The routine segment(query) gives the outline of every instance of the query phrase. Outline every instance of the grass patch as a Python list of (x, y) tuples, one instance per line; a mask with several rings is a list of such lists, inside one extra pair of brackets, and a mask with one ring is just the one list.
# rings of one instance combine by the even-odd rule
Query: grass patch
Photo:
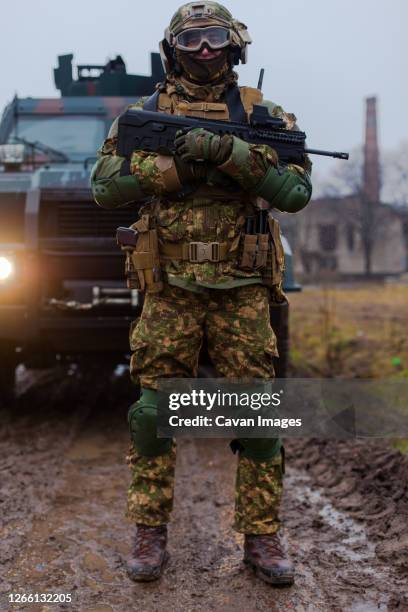
[(338, 286), (306, 287), (301, 293), (290, 295), (291, 353), (291, 376), (308, 376), (360, 378), (399, 376), (406, 376), (408, 369), (408, 287), (401, 285), (370, 284), (351, 288), (343, 288)]
[[(320, 377), (369, 378), (408, 377), (408, 286), (397, 285), (369, 284), (346, 288), (339, 286), (306, 287), (302, 292), (290, 295), (290, 377)], [(408, 439), (399, 439), (391, 444), (401, 452), (408, 454)]]

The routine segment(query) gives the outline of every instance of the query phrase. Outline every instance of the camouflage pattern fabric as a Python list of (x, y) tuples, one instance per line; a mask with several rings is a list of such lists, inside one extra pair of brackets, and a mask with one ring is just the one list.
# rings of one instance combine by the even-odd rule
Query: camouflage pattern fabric
[(223, 81), (218, 84), (205, 84), (192, 82), (183, 76), (183, 74), (179, 75), (171, 74), (167, 75), (166, 80), (166, 92), (175, 103), (175, 109), (177, 113), (178, 99), (179, 96), (182, 100), (192, 101), (205, 100), (208, 102), (221, 101), (224, 97), (226, 87), (230, 86), (238, 83), (238, 74), (232, 70), (223, 76)]
[[(234, 21), (232, 15), (227, 8), (220, 4), (212, 1), (207, 1), (202, 4), (205, 9), (210, 9), (211, 13), (208, 17), (204, 14), (200, 19), (200, 27), (207, 25), (213, 25), (217, 24), (224, 26), (233, 25)], [(191, 19), (191, 7), (192, 3), (186, 3), (177, 10), (173, 16), (170, 22), (169, 28), (171, 32), (176, 33), (188, 27), (195, 27), (196, 18)]]
[[(244, 222), (245, 205), (240, 200), (234, 200), (227, 202), (214, 198), (210, 207), (205, 198), (190, 198), (183, 202), (173, 202), (169, 201), (161, 203), (157, 211), (157, 231), (160, 242), (180, 243), (196, 241), (209, 242), (224, 242), (228, 243), (232, 258), (218, 263), (208, 262), (199, 263), (168, 261), (161, 266), (170, 284), (177, 284), (179, 280), (184, 287), (194, 290), (194, 286), (215, 287), (225, 289), (232, 287), (261, 281), (260, 272), (253, 270), (240, 270), (238, 263), (240, 255), (239, 248), (240, 236)], [(144, 207), (140, 213), (144, 214), (148, 207)]]
[[(276, 340), (269, 318), (268, 290), (260, 285), (246, 286), (224, 291), (208, 289), (199, 294), (166, 284), (162, 294), (146, 294), (142, 316), (131, 329), (130, 342), (133, 353), (131, 361), (131, 373), (133, 380), (148, 388), (157, 388), (157, 379), (161, 377), (193, 377), (197, 376), (198, 358), (204, 331), (207, 336), (209, 354), (216, 368), (224, 377), (239, 377), (272, 378), (274, 374), (271, 356), (277, 355)], [(248, 533), (271, 533), (277, 529), (278, 521), (279, 492), (282, 487), (280, 458), (261, 463), (240, 456), (238, 465), (236, 529)], [(152, 525), (168, 523), (172, 505), (175, 459), (175, 448), (170, 453), (156, 457), (141, 457), (133, 448), (128, 458), (132, 479), (128, 494), (128, 516), (132, 521)]]
[[(277, 532), (280, 527), (279, 511), (283, 487), (282, 478), (281, 455), (267, 462), (258, 462), (240, 455), (238, 462), (235, 492), (235, 512), (234, 529), (240, 533), (249, 534), (271, 534)], [(174, 481), (176, 454), (174, 445), (170, 453), (155, 457), (142, 457), (131, 447), (127, 460), (131, 471), (131, 483), (128, 490), (128, 506), (127, 517), (134, 523), (140, 523), (153, 526), (169, 523), (173, 503)]]
[(131, 471), (131, 483), (128, 489), (128, 502), (127, 517), (134, 523), (140, 523), (151, 526), (158, 526), (168, 523), (173, 503), (174, 477), (176, 457), (176, 446), (174, 443), (170, 452), (156, 457), (148, 457), (139, 455), (132, 445), (126, 459)]
[(258, 145), (248, 144), (234, 136), (232, 153), (230, 159), (225, 162), (219, 168), (227, 173), (242, 186), (249, 190), (255, 189), (264, 176), (270, 166), (276, 166), (278, 161), (277, 152), (267, 145)]
[(157, 154), (148, 153), (143, 151), (136, 151), (132, 154), (130, 164), (131, 174), (135, 175), (139, 180), (145, 194), (152, 195), (163, 195), (165, 192), (164, 180), (162, 172), (159, 169), (156, 164)]
[(278, 531), (280, 527), (279, 510), (282, 493), (282, 459), (280, 454), (268, 462), (256, 462), (251, 459), (240, 456), (238, 463), (235, 494), (235, 514), (234, 529), (240, 533), (249, 534), (272, 534)]
[[(182, 201), (171, 199), (172, 195), (167, 193), (162, 173), (156, 164), (157, 154), (137, 150), (131, 155), (130, 172), (137, 177), (141, 190), (147, 195), (158, 198), (154, 204), (142, 205), (138, 214), (148, 214), (156, 218), (159, 242), (183, 243), (192, 241), (213, 242), (227, 242), (232, 256), (229, 260), (215, 263), (168, 262), (163, 266), (167, 282), (193, 290), (196, 285), (226, 289), (262, 281), (258, 270), (241, 270), (239, 246), (246, 216), (254, 215), (256, 198), (248, 193), (261, 181), (270, 165), (276, 165), (276, 153), (267, 145), (248, 145), (249, 154), (238, 169), (233, 168), (229, 173), (218, 170), (214, 164), (206, 164), (208, 171), (199, 183), (207, 189), (206, 195), (185, 197)], [(228, 84), (236, 81), (236, 74), (232, 71), (221, 85), (195, 85), (182, 76), (168, 75), (163, 89), (171, 100), (171, 112), (178, 114), (180, 108), (188, 102), (216, 100), (222, 102), (225, 98), (225, 90)], [(98, 161), (95, 167), (94, 182), (114, 173), (119, 174), (123, 158), (116, 155), (117, 131), (116, 120), (98, 154)], [(284, 119), (290, 129), (296, 128), (296, 117), (270, 101), (264, 100), (263, 104), (268, 107), (270, 114)], [(220, 187), (230, 189), (232, 183), (236, 187), (225, 197), (219, 198)], [(304, 175), (304, 169), (299, 166), (290, 165), (290, 171)], [(140, 100), (129, 108), (140, 108), (144, 102)], [(114, 158), (114, 163), (107, 164), (106, 157)], [(307, 159), (304, 164), (307, 171), (311, 165)]]
[(206, 333), (209, 354), (220, 376), (231, 377), (273, 378), (274, 374), (272, 356), (278, 355), (276, 338), (270, 324), (269, 315), (268, 289), (260, 285), (245, 286), (223, 291), (208, 289), (199, 294), (166, 284), (162, 293), (146, 295), (142, 314), (136, 325), (131, 329), (130, 345), (133, 352), (130, 368), (132, 379), (143, 387), (157, 389), (157, 379), (165, 377), (183, 377), (192, 378), (197, 376), (198, 358), (204, 332)]
[[(248, 145), (248, 155), (234, 177), (208, 163), (208, 172), (199, 182), (205, 192), (196, 192), (180, 201), (171, 192), (167, 193), (161, 170), (156, 162), (157, 155), (138, 150), (131, 156), (130, 173), (137, 177), (141, 191), (153, 198), (152, 203), (140, 206), (139, 214), (149, 214), (155, 221), (160, 243), (181, 244), (194, 241), (228, 243), (229, 259), (216, 263), (207, 262), (167, 261), (162, 266), (164, 289), (160, 294), (146, 294), (142, 316), (131, 329), (130, 342), (132, 351), (131, 376), (144, 387), (156, 389), (158, 377), (196, 377), (199, 352), (205, 332), (211, 359), (221, 376), (268, 378), (274, 377), (272, 356), (277, 354), (276, 341), (269, 319), (268, 289), (260, 284), (262, 280), (258, 270), (240, 270), (240, 245), (246, 217), (255, 214), (256, 197), (249, 193), (261, 181), (270, 165), (277, 163), (273, 151), (267, 146)], [(242, 457), (238, 462), (235, 529), (245, 533), (274, 533), (279, 527), (278, 510), (282, 484), (282, 473), (278, 457), (265, 463)], [(128, 500), (128, 516), (134, 522), (153, 526), (168, 523), (173, 497), (175, 448), (170, 453), (156, 457), (144, 457), (131, 450), (129, 460), (132, 477)], [(189, 83), (186, 77), (168, 74), (161, 90), (170, 100), (170, 106), (158, 110), (185, 115), (185, 104), (216, 101), (225, 104), (225, 90), (229, 84), (236, 81), (236, 74), (230, 71), (219, 85)], [(123, 158), (116, 155), (117, 122), (115, 122), (100, 152), (93, 176), (93, 182), (120, 175)], [(264, 101), (270, 112), (294, 125), (295, 118), (274, 104)], [(291, 167), (290, 171), (298, 173), (303, 169)], [(174, 18), (183, 20), (186, 15), (180, 14)], [(219, 195), (221, 188), (228, 194)], [(112, 206), (121, 205), (113, 200)]]

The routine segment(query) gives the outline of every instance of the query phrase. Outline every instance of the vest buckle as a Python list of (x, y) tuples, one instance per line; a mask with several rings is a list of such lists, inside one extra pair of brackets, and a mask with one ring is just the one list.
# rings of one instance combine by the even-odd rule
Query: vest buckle
[(220, 261), (220, 242), (203, 243), (205, 242), (190, 242), (189, 245), (189, 261), (192, 263), (202, 263), (206, 261), (217, 263)]

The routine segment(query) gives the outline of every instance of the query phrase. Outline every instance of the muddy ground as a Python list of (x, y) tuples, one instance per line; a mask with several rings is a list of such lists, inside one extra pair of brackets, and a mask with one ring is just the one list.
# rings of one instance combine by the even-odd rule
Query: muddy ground
[[(235, 460), (224, 440), (184, 440), (179, 444), (176, 501), (170, 532), (171, 563), (161, 581), (137, 585), (127, 579), (123, 562), (129, 552), (132, 528), (124, 517), (128, 473), (124, 459), (128, 445), (125, 414), (134, 392), (124, 378), (96, 370), (83, 373), (73, 369), (46, 374), (33, 389), (20, 382), (24, 391), (14, 407), (1, 413), (0, 446), (0, 610), (151, 611), (251, 610), (344, 611), (364, 612), (408, 609), (408, 459), (380, 443), (305, 441), (288, 443), (286, 488), (283, 513), (288, 547), (297, 565), (297, 581), (292, 588), (276, 589), (258, 580), (241, 561), (242, 537), (231, 530)], [(10, 605), (9, 593), (72, 593), (73, 604)]]

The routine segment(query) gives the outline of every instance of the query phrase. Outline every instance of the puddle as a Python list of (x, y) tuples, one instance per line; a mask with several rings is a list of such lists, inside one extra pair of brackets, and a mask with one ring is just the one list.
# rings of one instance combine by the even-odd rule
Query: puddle
[[(375, 557), (375, 544), (369, 541), (364, 527), (345, 513), (335, 508), (328, 499), (317, 489), (312, 489), (308, 483), (310, 480), (308, 476), (295, 470), (291, 469), (287, 479), (288, 486), (295, 486), (300, 495), (313, 506), (322, 506), (318, 514), (323, 521), (332, 528), (342, 532), (342, 544), (331, 545), (331, 549), (341, 553), (345, 558), (351, 561), (360, 561)], [(330, 543), (326, 544), (330, 547)]]
[[(330, 553), (340, 556), (342, 561), (354, 562), (353, 566), (338, 576), (340, 586), (373, 590), (377, 582), (385, 582), (389, 577), (389, 571), (383, 566), (380, 571), (375, 567), (370, 566), (368, 562), (376, 560), (375, 544), (369, 540), (364, 526), (342, 511), (335, 508), (327, 497), (317, 488), (312, 489), (310, 476), (290, 467), (286, 481), (286, 486), (295, 488), (300, 499), (306, 501), (310, 506), (309, 513), (316, 512), (324, 524), (341, 534), (339, 539), (332, 538), (328, 541), (323, 542), (325, 554)], [(381, 593), (377, 598), (370, 601), (355, 599), (350, 603), (349, 611), (354, 612), (388, 612), (388, 597)]]

